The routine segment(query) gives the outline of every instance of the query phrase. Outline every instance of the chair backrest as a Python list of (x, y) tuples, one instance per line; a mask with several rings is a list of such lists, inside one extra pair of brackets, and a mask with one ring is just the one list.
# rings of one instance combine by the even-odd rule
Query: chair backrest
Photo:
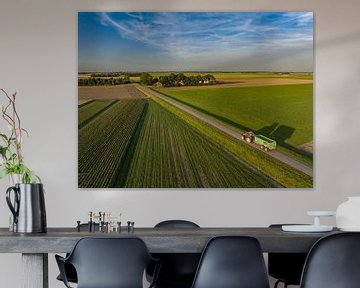
[(141, 239), (135, 238), (82, 238), (77, 243), (67, 260), (70, 263), (75, 267), (78, 279), (78, 288), (86, 287), (117, 288), (143, 288), (143, 274), (145, 269), (153, 260), (149, 253), (145, 244)]
[[(167, 282), (172, 281), (178, 282), (180, 281), (185, 283), (189, 282), (190, 286), (192, 282), (200, 259), (200, 253), (182, 253), (178, 254), (170, 253), (162, 253), (160, 254), (156, 254), (156, 257), (162, 259), (163, 264), (158, 278), (159, 285), (166, 279)], [(200, 228), (200, 226), (193, 222), (186, 220), (168, 220), (157, 223), (154, 228), (168, 228), (172, 229), (181, 228)]]
[(301, 288), (356, 288), (360, 287), (360, 233), (356, 232), (350, 232), (348, 233), (343, 233), (335, 234), (321, 238), (312, 248), (306, 261), (301, 281)]
[(192, 287), (193, 288), (268, 288), (269, 284), (265, 264), (260, 245), (256, 238), (244, 236), (221, 236), (210, 239), (202, 255), (196, 275)]
[(200, 228), (200, 226), (193, 222), (186, 220), (168, 220), (160, 222), (153, 227), (157, 228)]

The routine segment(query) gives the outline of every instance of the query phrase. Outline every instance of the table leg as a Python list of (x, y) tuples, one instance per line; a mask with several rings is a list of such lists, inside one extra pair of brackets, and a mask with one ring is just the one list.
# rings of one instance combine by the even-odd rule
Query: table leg
[(22, 253), (22, 262), (23, 284), (23, 288), (48, 288), (48, 254), (38, 254)]

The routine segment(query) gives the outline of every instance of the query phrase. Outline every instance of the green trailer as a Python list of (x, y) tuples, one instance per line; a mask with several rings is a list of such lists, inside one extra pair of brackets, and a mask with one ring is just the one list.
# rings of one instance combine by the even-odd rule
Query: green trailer
[(249, 131), (250, 132), (246, 132), (241, 135), (242, 140), (244, 140), (249, 143), (253, 143), (252, 142), (258, 145), (259, 145), (262, 150), (267, 151), (276, 149), (277, 144), (275, 140), (269, 138), (263, 135), (255, 135), (253, 132)]
[(254, 143), (258, 144), (264, 151), (272, 150), (276, 149), (276, 145), (277, 145), (276, 141), (269, 138), (263, 135), (255, 135), (254, 139)]

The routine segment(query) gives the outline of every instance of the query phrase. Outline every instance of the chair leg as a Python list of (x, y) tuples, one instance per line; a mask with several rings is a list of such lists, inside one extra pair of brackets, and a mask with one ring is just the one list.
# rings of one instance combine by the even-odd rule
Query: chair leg
[(288, 284), (287, 283), (280, 280), (277, 280), (274, 285), (274, 288), (277, 288), (279, 284), (280, 283), (284, 283), (284, 286), (282, 287), (287, 288), (288, 286)]

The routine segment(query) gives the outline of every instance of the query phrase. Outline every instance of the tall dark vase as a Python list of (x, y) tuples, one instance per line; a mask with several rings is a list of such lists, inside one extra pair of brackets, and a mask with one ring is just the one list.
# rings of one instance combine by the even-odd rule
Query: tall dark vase
[(45, 203), (43, 185), (41, 184), (15, 184), (15, 186), (8, 188), (6, 194), (6, 200), (14, 219), (13, 224), (13, 231), (23, 233), (43, 233), (47, 232), (46, 215)]

